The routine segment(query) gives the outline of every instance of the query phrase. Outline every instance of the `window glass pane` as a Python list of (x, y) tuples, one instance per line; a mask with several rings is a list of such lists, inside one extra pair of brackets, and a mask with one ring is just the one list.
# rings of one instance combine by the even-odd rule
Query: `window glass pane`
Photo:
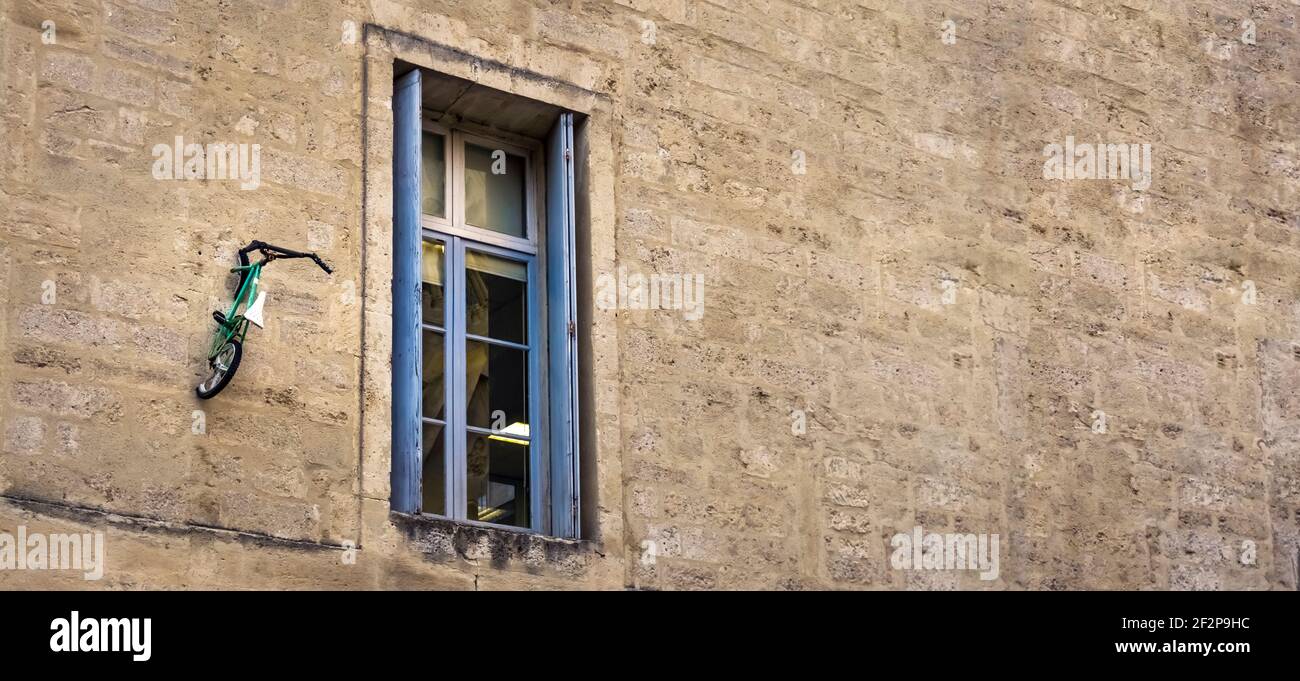
[(518, 237), (526, 237), (525, 207), (526, 197), (525, 164), (523, 157), (507, 153), (501, 150), (480, 146), (467, 142), (465, 146), (464, 181), (465, 221), (471, 225)]
[(490, 344), (480, 341), (466, 340), (466, 370), (467, 424), (481, 428), (508, 431), (517, 439), (529, 437), (527, 351)]
[(424, 241), (421, 270), (422, 287), (421, 296), (422, 320), (425, 323), (445, 328), (445, 246), (440, 242)]
[(446, 400), (445, 379), (445, 342), (443, 333), (424, 329), (422, 344), (422, 416), (445, 421)]
[(439, 217), (446, 218), (446, 172), (445, 139), (443, 135), (426, 131), (422, 133), (421, 152), (421, 209), (423, 213)]
[(470, 432), (467, 438), (467, 518), (497, 524), (527, 527), (531, 524), (529, 509), (530, 491), (528, 487), (529, 473), (529, 447), (499, 435), (486, 435)]
[(422, 512), (440, 515), (448, 515), (446, 499), (445, 436), (446, 426), (439, 424), (432, 424), (425, 422), (422, 429), (423, 454), (422, 459)]
[(466, 331), (470, 334), (523, 344), (527, 344), (527, 267), (525, 263), (493, 256), (466, 249), (465, 254), (466, 280)]

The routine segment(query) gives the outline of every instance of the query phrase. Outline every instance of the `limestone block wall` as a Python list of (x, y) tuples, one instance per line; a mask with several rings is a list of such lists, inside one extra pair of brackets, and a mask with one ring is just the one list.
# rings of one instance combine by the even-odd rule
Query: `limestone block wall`
[[(0, 532), (105, 532), (107, 566), (100, 582), (69, 571), (0, 571), (0, 588), (699, 588), (1296, 589), (1300, 530), (1300, 52), (1295, 1), (563, 0), (0, 0)], [(589, 114), (585, 379), (590, 390), (587, 540), (572, 543), (388, 513), (391, 233), (391, 78), (397, 59)], [(194, 399), (214, 310), (227, 304), (234, 251), (253, 238), (316, 250), (337, 267), (333, 278), (300, 261), (270, 266), (268, 327), (253, 332), (237, 378), (215, 401)], [(916, 529), (999, 537), (999, 572), (900, 569), (892, 559), (896, 536)], [(621, 273), (702, 276), (703, 314), (595, 306), (594, 281)], [(258, 145), (258, 179), (159, 177), (158, 146)], [(1052, 148), (1132, 144), (1141, 173), (1118, 178), (1106, 162), (1052, 175)]]

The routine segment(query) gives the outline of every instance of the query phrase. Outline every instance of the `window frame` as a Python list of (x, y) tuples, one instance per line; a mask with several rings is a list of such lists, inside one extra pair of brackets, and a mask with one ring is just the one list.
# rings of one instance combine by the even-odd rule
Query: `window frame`
[[(545, 194), (545, 152), (541, 142), (530, 140), (520, 143), (485, 133), (473, 126), (447, 125), (432, 121), (422, 112), (420, 130), (444, 135), (447, 219), (419, 212), (421, 257), (424, 243), (442, 243), (444, 263), (444, 317), (441, 327), (433, 329), (420, 318), (422, 358), (424, 330), (434, 330), (443, 333), (445, 420), (425, 417), (422, 399), (418, 414), (422, 444), (418, 447), (416, 479), (421, 490), (416, 496), (418, 514), (494, 528), (542, 534), (552, 533), (551, 456), (547, 426), (549, 407), (543, 403), (549, 391), (547, 376), (547, 312), (543, 212), (539, 202)], [(467, 343), (471, 341), (511, 347), (527, 352), (529, 433), (528, 440), (528, 498), (530, 522), (527, 526), (499, 524), (468, 517), (468, 441), (470, 433), (491, 436), (492, 430), (468, 425), (466, 385)], [(471, 251), (523, 263), (527, 266), (527, 345), (469, 334), (466, 328), (466, 251)], [(464, 222), (464, 145), (466, 141), (522, 157), (525, 164), (525, 214), (527, 238), (515, 237)], [(423, 428), (431, 423), (443, 426), (444, 510), (423, 509), (424, 457)], [(416, 364), (417, 384), (423, 386), (423, 360)]]
[[(542, 396), (536, 403), (543, 411), (539, 434), (551, 474), (540, 491), (543, 507), (542, 532), (548, 536), (580, 540), (584, 534), (583, 467), (596, 463), (581, 453), (582, 429), (593, 427), (585, 413), (579, 337), (586, 320), (579, 318), (578, 293), (581, 246), (581, 207), (576, 200), (585, 164), (585, 134), (574, 134), (587, 115), (553, 105), (543, 113), (556, 116), (544, 136), (532, 139), (491, 127), (469, 124), (458, 115), (425, 110), (426, 81), (445, 77), (417, 66), (394, 74), (392, 97), (392, 194), (391, 305), (387, 311), (392, 321), (390, 507), (394, 513), (417, 517), (424, 498), (421, 491), (423, 389), (416, 369), (423, 364), (422, 330), (423, 232), (421, 191), (422, 143), (425, 121), (459, 128), (540, 151), (528, 157), (534, 179), (532, 209), (546, 227), (536, 238), (537, 255), (546, 270), (545, 281), (536, 281), (538, 308), (545, 320), (534, 327), (542, 337), (546, 365), (537, 384)], [(533, 123), (541, 123), (535, 102), (513, 93), (471, 83), (460, 94), (476, 88), (499, 95), (518, 98), (522, 106), (533, 108)], [(532, 529), (487, 523), (493, 529), (531, 533)], [(478, 521), (450, 519), (460, 524), (485, 525)], [(480, 231), (466, 237), (476, 241)]]

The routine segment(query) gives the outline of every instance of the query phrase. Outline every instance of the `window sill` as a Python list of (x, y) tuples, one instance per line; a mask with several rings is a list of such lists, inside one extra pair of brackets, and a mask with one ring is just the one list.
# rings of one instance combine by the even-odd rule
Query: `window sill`
[(545, 536), (526, 529), (455, 520), (427, 515), (414, 515), (390, 511), (390, 520), (428, 561), (440, 563), (463, 562), (474, 565), (487, 564), (497, 569), (522, 570), (537, 574), (556, 574), (575, 577), (583, 575), (602, 553), (598, 542)]

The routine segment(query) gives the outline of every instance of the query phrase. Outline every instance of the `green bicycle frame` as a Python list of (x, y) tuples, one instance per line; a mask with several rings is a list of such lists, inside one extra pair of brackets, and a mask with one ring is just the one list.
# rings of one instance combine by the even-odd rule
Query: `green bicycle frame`
[(208, 354), (208, 360), (214, 359), (222, 348), (232, 339), (243, 342), (246, 335), (249, 322), (242, 314), (236, 314), (242, 306), (245, 311), (255, 298), (262, 268), (264, 261), (244, 266), (238, 266), (231, 269), (232, 273), (247, 273), (243, 280), (226, 317), (226, 322), (221, 324)]

